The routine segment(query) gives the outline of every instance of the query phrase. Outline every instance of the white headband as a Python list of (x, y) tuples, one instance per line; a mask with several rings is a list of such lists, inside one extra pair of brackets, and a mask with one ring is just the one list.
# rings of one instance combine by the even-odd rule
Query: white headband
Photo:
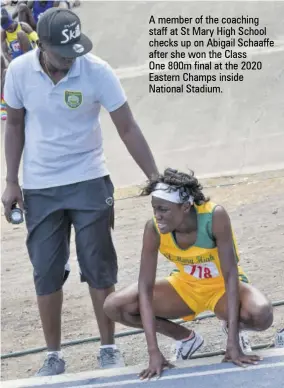
[(178, 204), (186, 202), (189, 203), (193, 204), (194, 200), (193, 196), (189, 196), (188, 200), (186, 201), (181, 200), (180, 191), (175, 189), (171, 186), (167, 184), (163, 183), (158, 183), (152, 193), (152, 197), (160, 198), (161, 199), (174, 203), (178, 203)]

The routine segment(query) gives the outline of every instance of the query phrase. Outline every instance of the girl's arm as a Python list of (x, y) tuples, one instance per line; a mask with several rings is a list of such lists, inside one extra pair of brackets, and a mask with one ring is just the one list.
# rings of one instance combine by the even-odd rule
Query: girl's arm
[(142, 252), (138, 285), (139, 301), (139, 306), (141, 318), (145, 333), (149, 354), (159, 352), (156, 333), (156, 326), (153, 308), (153, 292), (155, 283), (159, 244), (160, 246), (160, 238), (155, 228), (153, 220), (151, 220), (146, 223), (144, 231)]

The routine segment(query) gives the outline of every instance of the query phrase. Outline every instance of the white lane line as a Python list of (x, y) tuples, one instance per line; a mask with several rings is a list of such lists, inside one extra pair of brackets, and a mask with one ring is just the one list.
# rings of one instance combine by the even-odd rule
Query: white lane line
[[(249, 366), (245, 368), (236, 368), (220, 369), (208, 371), (188, 373), (162, 377), (159, 381), (183, 379), (189, 377), (193, 377), (211, 375), (221, 374), (225, 374), (233, 372), (245, 372), (249, 370), (255, 370), (275, 368), (280, 367), (284, 367), (284, 362), (278, 362), (276, 363), (265, 364), (263, 365)], [(139, 379), (135, 380), (127, 380), (116, 382), (103, 383), (99, 383), (91, 385), (84, 385), (76, 386), (76, 388), (96, 388), (120, 386), (133, 385), (143, 383), (145, 384), (145, 381), (141, 381)], [(155, 379), (152, 380), (155, 381)]]
[[(138, 77), (148, 75), (149, 71), (149, 61), (148, 61), (142, 65), (133, 67), (119, 68), (115, 69), (116, 73), (120, 79), (129, 79)], [(235, 52), (244, 51), (248, 53), (248, 57), (256, 55), (266, 55), (284, 51), (284, 41), (274, 41), (280, 44), (272, 48), (265, 49), (261, 48), (249, 48), (245, 50), (234, 50)], [(211, 59), (207, 58), (203, 60), (199, 59), (184, 60), (186, 59), (179, 59), (180, 62), (192, 64), (197, 60), (201, 63), (217, 62), (230, 60), (226, 58), (219, 59), (221, 58), (217, 58)], [(169, 70), (151, 70), (151, 72), (156, 73), (160, 73), (168, 71), (169, 73), (173, 71)], [(165, 64), (167, 69), (167, 64), (171, 61), (158, 61), (162, 64)]]

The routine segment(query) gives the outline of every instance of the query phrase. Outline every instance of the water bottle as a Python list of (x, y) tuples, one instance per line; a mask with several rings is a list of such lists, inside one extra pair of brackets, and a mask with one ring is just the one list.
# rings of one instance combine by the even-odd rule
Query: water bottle
[(282, 329), (281, 329), (276, 332), (275, 339), (275, 347), (278, 348), (284, 348), (284, 328)]
[(16, 207), (16, 203), (15, 205), (14, 203), (11, 209), (10, 216), (10, 222), (13, 224), (19, 224), (23, 222), (24, 220), (24, 218), (22, 210), (20, 208)]

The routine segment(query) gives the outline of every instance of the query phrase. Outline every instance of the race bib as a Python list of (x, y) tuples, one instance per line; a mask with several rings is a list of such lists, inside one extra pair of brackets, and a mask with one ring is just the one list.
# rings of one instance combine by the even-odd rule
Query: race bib
[(14, 52), (17, 52), (21, 50), (20, 45), (21, 44), (17, 41), (15, 41), (11, 43), (11, 47)]
[(197, 279), (205, 279), (214, 278), (220, 276), (218, 269), (215, 263), (211, 262), (209, 263), (205, 263), (193, 265), (188, 265), (184, 266), (184, 271), (188, 274), (196, 278)]

